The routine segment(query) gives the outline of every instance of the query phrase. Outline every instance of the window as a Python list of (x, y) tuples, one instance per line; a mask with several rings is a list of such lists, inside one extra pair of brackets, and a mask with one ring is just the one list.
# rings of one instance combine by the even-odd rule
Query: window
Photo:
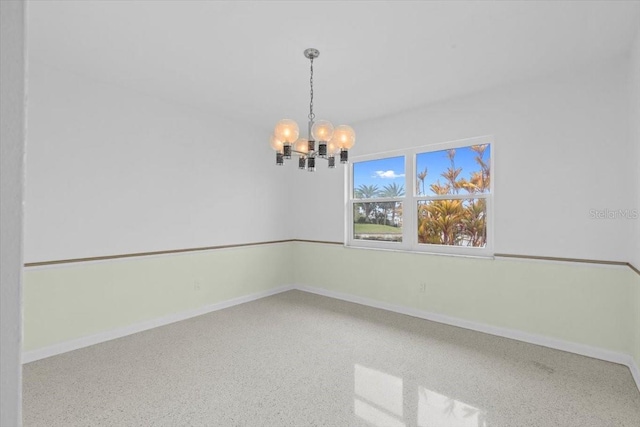
[(350, 170), (350, 186), (347, 214), (347, 242), (348, 246), (367, 247), (473, 255), (491, 255), (492, 149), (492, 140), (487, 137), (482, 137), (376, 155), (354, 157)]
[(359, 240), (367, 240), (389, 242), (403, 242), (403, 218), (402, 214), (403, 206), (402, 202), (405, 195), (405, 158), (401, 156), (382, 159), (353, 163), (353, 220), (353, 238)]

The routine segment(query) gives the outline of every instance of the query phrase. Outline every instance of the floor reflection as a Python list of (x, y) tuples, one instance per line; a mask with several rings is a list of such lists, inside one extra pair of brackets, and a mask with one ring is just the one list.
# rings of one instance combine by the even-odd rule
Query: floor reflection
[[(375, 369), (356, 364), (354, 364), (354, 409), (355, 415), (372, 425), (379, 427), (405, 427), (405, 422), (412, 424), (415, 419), (419, 427), (487, 427), (485, 412), (478, 408), (456, 399), (444, 395), (416, 384), (407, 384), (400, 378)], [(417, 390), (417, 399), (412, 395), (411, 390)]]
[(406, 426), (402, 421), (403, 413), (403, 379), (369, 368), (356, 364), (354, 365), (354, 387), (355, 391), (354, 406), (355, 414), (373, 425), (381, 427), (392, 426)]
[(483, 412), (477, 408), (455, 399), (443, 395), (423, 387), (418, 387), (418, 420), (417, 422), (419, 427), (430, 427), (434, 426), (443, 427), (486, 427), (485, 417)]

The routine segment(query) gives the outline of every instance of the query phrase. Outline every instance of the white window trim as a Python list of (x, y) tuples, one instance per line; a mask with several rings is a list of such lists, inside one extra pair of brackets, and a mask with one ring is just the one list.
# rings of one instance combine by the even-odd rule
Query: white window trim
[[(494, 164), (496, 143), (493, 135), (488, 135), (416, 147), (357, 156), (350, 159), (349, 168), (345, 177), (345, 246), (356, 248), (365, 248), (426, 253), (445, 255), (453, 255), (487, 257), (492, 257), (494, 253), (494, 196), (495, 171)], [(355, 239), (353, 227), (353, 204), (370, 201), (367, 199), (353, 199), (353, 163), (374, 160), (398, 156), (405, 156), (405, 196), (401, 198), (370, 199), (374, 201), (400, 201), (403, 205), (403, 235), (402, 242), (390, 242)], [(491, 174), (490, 185), (490, 193), (469, 195), (465, 194), (441, 196), (417, 196), (415, 183), (417, 154), (471, 146), (471, 145), (491, 144), (490, 165)], [(482, 248), (443, 245), (423, 244), (418, 244), (417, 225), (417, 208), (413, 210), (419, 200), (452, 199), (486, 198), (487, 202), (487, 245)]]

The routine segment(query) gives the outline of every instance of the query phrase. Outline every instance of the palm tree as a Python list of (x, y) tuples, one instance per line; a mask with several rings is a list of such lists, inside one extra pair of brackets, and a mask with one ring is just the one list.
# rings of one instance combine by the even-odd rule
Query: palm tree
[(442, 173), (441, 176), (445, 178), (449, 182), (450, 188), (454, 194), (458, 194), (460, 187), (460, 183), (457, 182), (458, 176), (462, 172), (462, 168), (455, 168), (455, 161), (456, 149), (448, 149), (447, 152), (447, 156), (449, 159), (451, 164), (447, 171)]
[(456, 245), (464, 236), (461, 229), (461, 221), (464, 214), (462, 200), (436, 200), (424, 205), (423, 211), (420, 217), (419, 232), (424, 235), (423, 239), (430, 243), (437, 243), (445, 245)]
[[(469, 178), (462, 177), (462, 168), (456, 168), (455, 161), (456, 149), (447, 150), (446, 154), (450, 162), (450, 167), (440, 175), (445, 179), (444, 183), (438, 181), (430, 185), (430, 191), (437, 195), (459, 194), (461, 189), (471, 195), (469, 200), (454, 199), (436, 200), (428, 202), (421, 202), (418, 206), (418, 235), (419, 243), (431, 243), (447, 245), (466, 245), (476, 247), (482, 247), (486, 245), (486, 200), (481, 198), (474, 198), (474, 194), (488, 192), (490, 187), (490, 166), (484, 159), (485, 152), (489, 146), (485, 144), (469, 147), (476, 153), (475, 160), (480, 170), (471, 171)], [(421, 173), (417, 175), (418, 180), (424, 182)]]
[(479, 183), (480, 192), (484, 192), (489, 188), (490, 178), (490, 166), (485, 163), (483, 159), (487, 144), (480, 145), (474, 145), (470, 147), (476, 154), (475, 161), (480, 165), (481, 169), (481, 173)]
[(356, 198), (363, 199), (370, 199), (378, 196), (380, 191), (378, 185), (368, 185), (362, 184), (355, 189), (355, 194)]
[(450, 189), (450, 185), (446, 184), (442, 185), (439, 180), (435, 183), (431, 184), (431, 190), (434, 194), (439, 195), (444, 195), (449, 194)]
[(452, 170), (453, 169), (455, 169), (455, 162), (454, 162), (456, 151), (455, 149), (450, 149), (448, 150), (447, 151), (447, 155), (451, 163)]
[(381, 197), (402, 197), (406, 194), (405, 193), (403, 185), (400, 185), (394, 182), (394, 183), (387, 185), (384, 186), (383, 189), (380, 194)]
[[(394, 183), (384, 186), (382, 191), (380, 193), (380, 197), (396, 198), (403, 197), (405, 194), (404, 187), (394, 182)], [(385, 204), (385, 220), (387, 216), (386, 211), (387, 209), (391, 209), (392, 215), (392, 225), (395, 225), (396, 210), (397, 202), (389, 202)]]
[(467, 205), (464, 210), (463, 217), (461, 221), (464, 226), (464, 232), (468, 239), (470, 246), (477, 247), (483, 247), (486, 243), (486, 199), (472, 199)]
[[(376, 185), (368, 185), (362, 184), (355, 189), (355, 197), (359, 199), (372, 199), (378, 196), (380, 193), (379, 187)], [(363, 205), (365, 212), (365, 217), (368, 222), (370, 220), (370, 216), (375, 207), (375, 203), (368, 202), (364, 202)]]
[(425, 179), (428, 173), (427, 171), (427, 167), (425, 167), (423, 171), (419, 173), (418, 173), (417, 177), (421, 183), (422, 185), (422, 189), (420, 194), (425, 195), (426, 195), (425, 190)]

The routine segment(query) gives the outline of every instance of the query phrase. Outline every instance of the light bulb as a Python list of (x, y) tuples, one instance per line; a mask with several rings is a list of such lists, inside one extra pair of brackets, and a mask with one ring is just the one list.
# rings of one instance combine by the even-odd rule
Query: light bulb
[(327, 153), (330, 157), (332, 155), (339, 154), (340, 152), (340, 148), (336, 142), (335, 139), (331, 139), (327, 144)]
[(299, 128), (296, 122), (292, 120), (288, 119), (283, 119), (278, 122), (275, 127), (274, 131), (274, 135), (276, 138), (284, 143), (288, 144), (292, 143), (298, 139), (299, 133)]
[(308, 141), (308, 140), (304, 138), (299, 138), (295, 143), (293, 149), (298, 152), (303, 153), (302, 155), (307, 154), (309, 150)]
[(332, 136), (334, 131), (334, 127), (329, 121), (323, 120), (319, 120), (313, 124), (311, 131), (312, 136), (314, 140), (319, 141), (325, 142), (330, 140)]
[(353, 147), (355, 143), (355, 132), (350, 126), (344, 125), (340, 125), (335, 128), (333, 135), (332, 141), (336, 144), (341, 148), (347, 150)]
[(281, 141), (274, 136), (276, 135), (271, 135), (270, 140), (270, 144), (271, 148), (280, 153), (283, 151), (283, 145), (282, 141)]
[(334, 156), (338, 155), (341, 151), (340, 147), (337, 145), (334, 139), (331, 139), (327, 144), (327, 151), (328, 167), (331, 168), (335, 168), (336, 166), (336, 157)]

